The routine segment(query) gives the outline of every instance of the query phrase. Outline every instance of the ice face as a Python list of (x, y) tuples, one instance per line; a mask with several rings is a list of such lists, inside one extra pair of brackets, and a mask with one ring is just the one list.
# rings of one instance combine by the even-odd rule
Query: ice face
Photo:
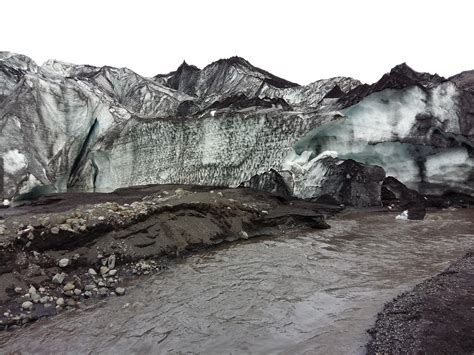
[[(465, 185), (472, 171), (474, 162), (466, 147), (459, 147), (467, 142), (460, 134), (457, 100), (459, 96), (455, 86), (450, 82), (439, 85), (429, 92), (416, 86), (401, 90), (389, 89), (371, 94), (359, 103), (341, 112), (346, 116), (316, 128), (294, 146), (296, 154), (311, 152), (315, 155), (325, 151), (336, 151), (339, 158), (356, 160), (364, 163), (382, 166), (388, 175), (393, 176), (405, 183), (411, 188), (419, 189), (421, 185), (444, 185), (444, 189), (454, 186)], [(466, 188), (474, 192), (474, 185)], [(440, 142), (439, 137), (445, 140)]]
[(254, 175), (275, 168), (279, 168), (290, 147), (316, 124), (315, 116), (296, 115), (290, 112), (282, 112), (276, 108), (263, 110), (221, 111), (214, 117), (205, 114), (200, 119), (186, 118), (179, 120), (141, 120), (133, 118), (125, 122), (118, 128), (113, 129), (117, 134), (108, 133), (91, 148), (84, 170), (80, 172), (75, 188), (99, 191), (104, 191), (134, 184), (165, 183), (186, 183), (214, 185), (237, 186)]
[(426, 163), (426, 178), (429, 183), (438, 184), (448, 184), (448, 185), (459, 189), (463, 189), (464, 182), (468, 180), (470, 176), (474, 171), (474, 159), (469, 157), (468, 153), (466, 148), (454, 148), (452, 149), (446, 150), (428, 157)]

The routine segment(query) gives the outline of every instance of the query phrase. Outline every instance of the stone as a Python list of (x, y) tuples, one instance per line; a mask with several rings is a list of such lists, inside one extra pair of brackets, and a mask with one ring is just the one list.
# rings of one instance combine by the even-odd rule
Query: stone
[(68, 282), (63, 288), (64, 291), (70, 291), (74, 290), (75, 287), (74, 283), (70, 282)]
[(95, 286), (96, 288), (95, 284), (89, 284), (85, 286), (85, 290), (87, 291), (91, 291), (94, 290)]
[(41, 296), (39, 294), (35, 293), (34, 293), (32, 294), (31, 295), (31, 300), (35, 303), (39, 303), (41, 299)]
[(109, 269), (113, 269), (115, 268), (116, 260), (116, 256), (113, 254), (109, 256), (107, 261), (107, 265)]
[(72, 299), (68, 299), (66, 303), (68, 305), (66, 306), (73, 307), (76, 305), (76, 301), (75, 301)]
[(14, 291), (15, 291), (16, 294), (21, 294), (23, 293), (23, 289), (20, 287), (15, 287)]
[(50, 299), (49, 296), (44, 296), (40, 298), (39, 302), (42, 304), (47, 304), (45, 303), (49, 302)]
[(82, 292), (83, 291), (77, 288), (75, 290), (74, 288), (74, 293), (76, 296), (80, 296)]
[(52, 227), (54, 228), (50, 228), (52, 229), (50, 230), (52, 234), (59, 234), (59, 228), (57, 227)]
[(117, 270), (115, 269), (113, 269), (109, 271), (108, 275), (111, 276), (115, 276), (117, 274)]
[(85, 291), (84, 294), (84, 296), (88, 298), (92, 297), (92, 292), (90, 291)]
[(425, 204), (420, 203), (412, 206), (408, 208), (408, 219), (411, 220), (423, 220), (425, 217), (426, 213), (426, 209), (424, 205)]
[(244, 231), (240, 231), (239, 236), (240, 234), (240, 237), (244, 239), (248, 239), (249, 237), (248, 233)]
[(33, 303), (30, 301), (26, 301), (22, 303), (21, 308), (25, 310), (30, 311), (33, 307)]
[(53, 276), (52, 281), (57, 284), (62, 284), (64, 280), (67, 275), (64, 273), (58, 273)]
[(59, 267), (64, 268), (66, 267), (70, 264), (70, 260), (67, 258), (63, 258), (59, 260), (58, 265)]
[(124, 295), (126, 290), (124, 290), (126, 289), (122, 287), (118, 287), (115, 289), (115, 293), (119, 296), (120, 296)]
[(270, 170), (261, 174), (257, 174), (252, 177), (247, 181), (241, 183), (240, 187), (247, 187), (268, 192), (269, 192), (277, 196), (285, 197), (286, 198), (291, 197), (291, 192), (284, 178), (280, 173), (273, 169)]
[(89, 274), (93, 276), (97, 275), (97, 272), (92, 268), (91, 267), (88, 271)]
[(104, 297), (107, 296), (108, 292), (109, 292), (108, 288), (104, 287), (102, 287), (98, 289), (99, 296), (100, 295)]
[(421, 201), (421, 196), (414, 190), (409, 189), (405, 185), (395, 178), (391, 176), (387, 176), (383, 181), (381, 189), (381, 200), (384, 205), (393, 205), (398, 206), (399, 210), (404, 210), (420, 201)]
[(64, 298), (61, 297), (56, 300), (56, 305), (61, 307), (64, 306), (65, 303)]
[(30, 286), (29, 291), (27, 291), (31, 294), (29, 295), (36, 293), (37, 291), (35, 287), (34, 286)]
[(107, 274), (107, 273), (109, 270), (110, 269), (106, 266), (101, 266), (100, 269), (100, 274), (103, 275)]
[(74, 231), (70, 225), (66, 223), (62, 223), (64, 224), (60, 224), (59, 227), (60, 230), (72, 232)]

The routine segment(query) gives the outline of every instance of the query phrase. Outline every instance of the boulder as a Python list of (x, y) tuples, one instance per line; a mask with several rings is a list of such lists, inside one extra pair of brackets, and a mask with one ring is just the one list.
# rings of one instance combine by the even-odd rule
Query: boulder
[(248, 187), (271, 193), (275, 195), (287, 198), (292, 196), (292, 194), (283, 176), (286, 172), (278, 172), (274, 169), (270, 169), (270, 170), (261, 174), (254, 175), (251, 179), (241, 184), (239, 187)]
[(406, 219), (405, 217), (400, 219), (419, 220), (423, 220), (426, 214), (425, 198), (414, 190), (408, 188), (402, 183), (393, 177), (389, 176), (384, 179), (381, 191), (382, 205), (394, 207), (399, 210), (404, 211)]

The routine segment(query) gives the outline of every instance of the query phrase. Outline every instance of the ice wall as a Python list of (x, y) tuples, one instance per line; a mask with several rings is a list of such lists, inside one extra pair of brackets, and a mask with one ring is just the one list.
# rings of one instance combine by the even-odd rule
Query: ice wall
[(92, 147), (83, 168), (79, 174), (74, 188), (101, 191), (107, 191), (124, 186), (157, 183), (182, 183), (235, 186), (257, 174), (279, 167), (289, 148), (300, 138), (314, 127), (321, 119), (314, 115), (309, 116), (281, 111), (277, 109), (255, 111), (223, 112), (207, 113), (202, 117), (177, 120), (144, 120), (133, 118), (108, 133)]
[(401, 90), (388, 89), (370, 95), (357, 104), (342, 111), (345, 116), (331, 123), (318, 127), (295, 145), (296, 154), (305, 154), (309, 151), (316, 155), (324, 151), (336, 151), (341, 159), (353, 159), (364, 163), (381, 165), (388, 175), (395, 177), (409, 186), (427, 193), (440, 193), (452, 188), (466, 192), (474, 192), (474, 186), (470, 180), (474, 166), (472, 143), (469, 139), (461, 134), (457, 103), (458, 92), (453, 83), (446, 82), (429, 91), (414, 86)]

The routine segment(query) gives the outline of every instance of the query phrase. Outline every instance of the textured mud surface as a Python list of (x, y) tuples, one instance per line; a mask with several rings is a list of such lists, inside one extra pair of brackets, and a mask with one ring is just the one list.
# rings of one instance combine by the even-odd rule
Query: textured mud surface
[(454, 263), (442, 273), (418, 285), (411, 291), (403, 294), (385, 306), (383, 312), (379, 314), (376, 324), (369, 332), (372, 338), (368, 345), (368, 354), (474, 354), (474, 252), (471, 251), (460, 260)]

